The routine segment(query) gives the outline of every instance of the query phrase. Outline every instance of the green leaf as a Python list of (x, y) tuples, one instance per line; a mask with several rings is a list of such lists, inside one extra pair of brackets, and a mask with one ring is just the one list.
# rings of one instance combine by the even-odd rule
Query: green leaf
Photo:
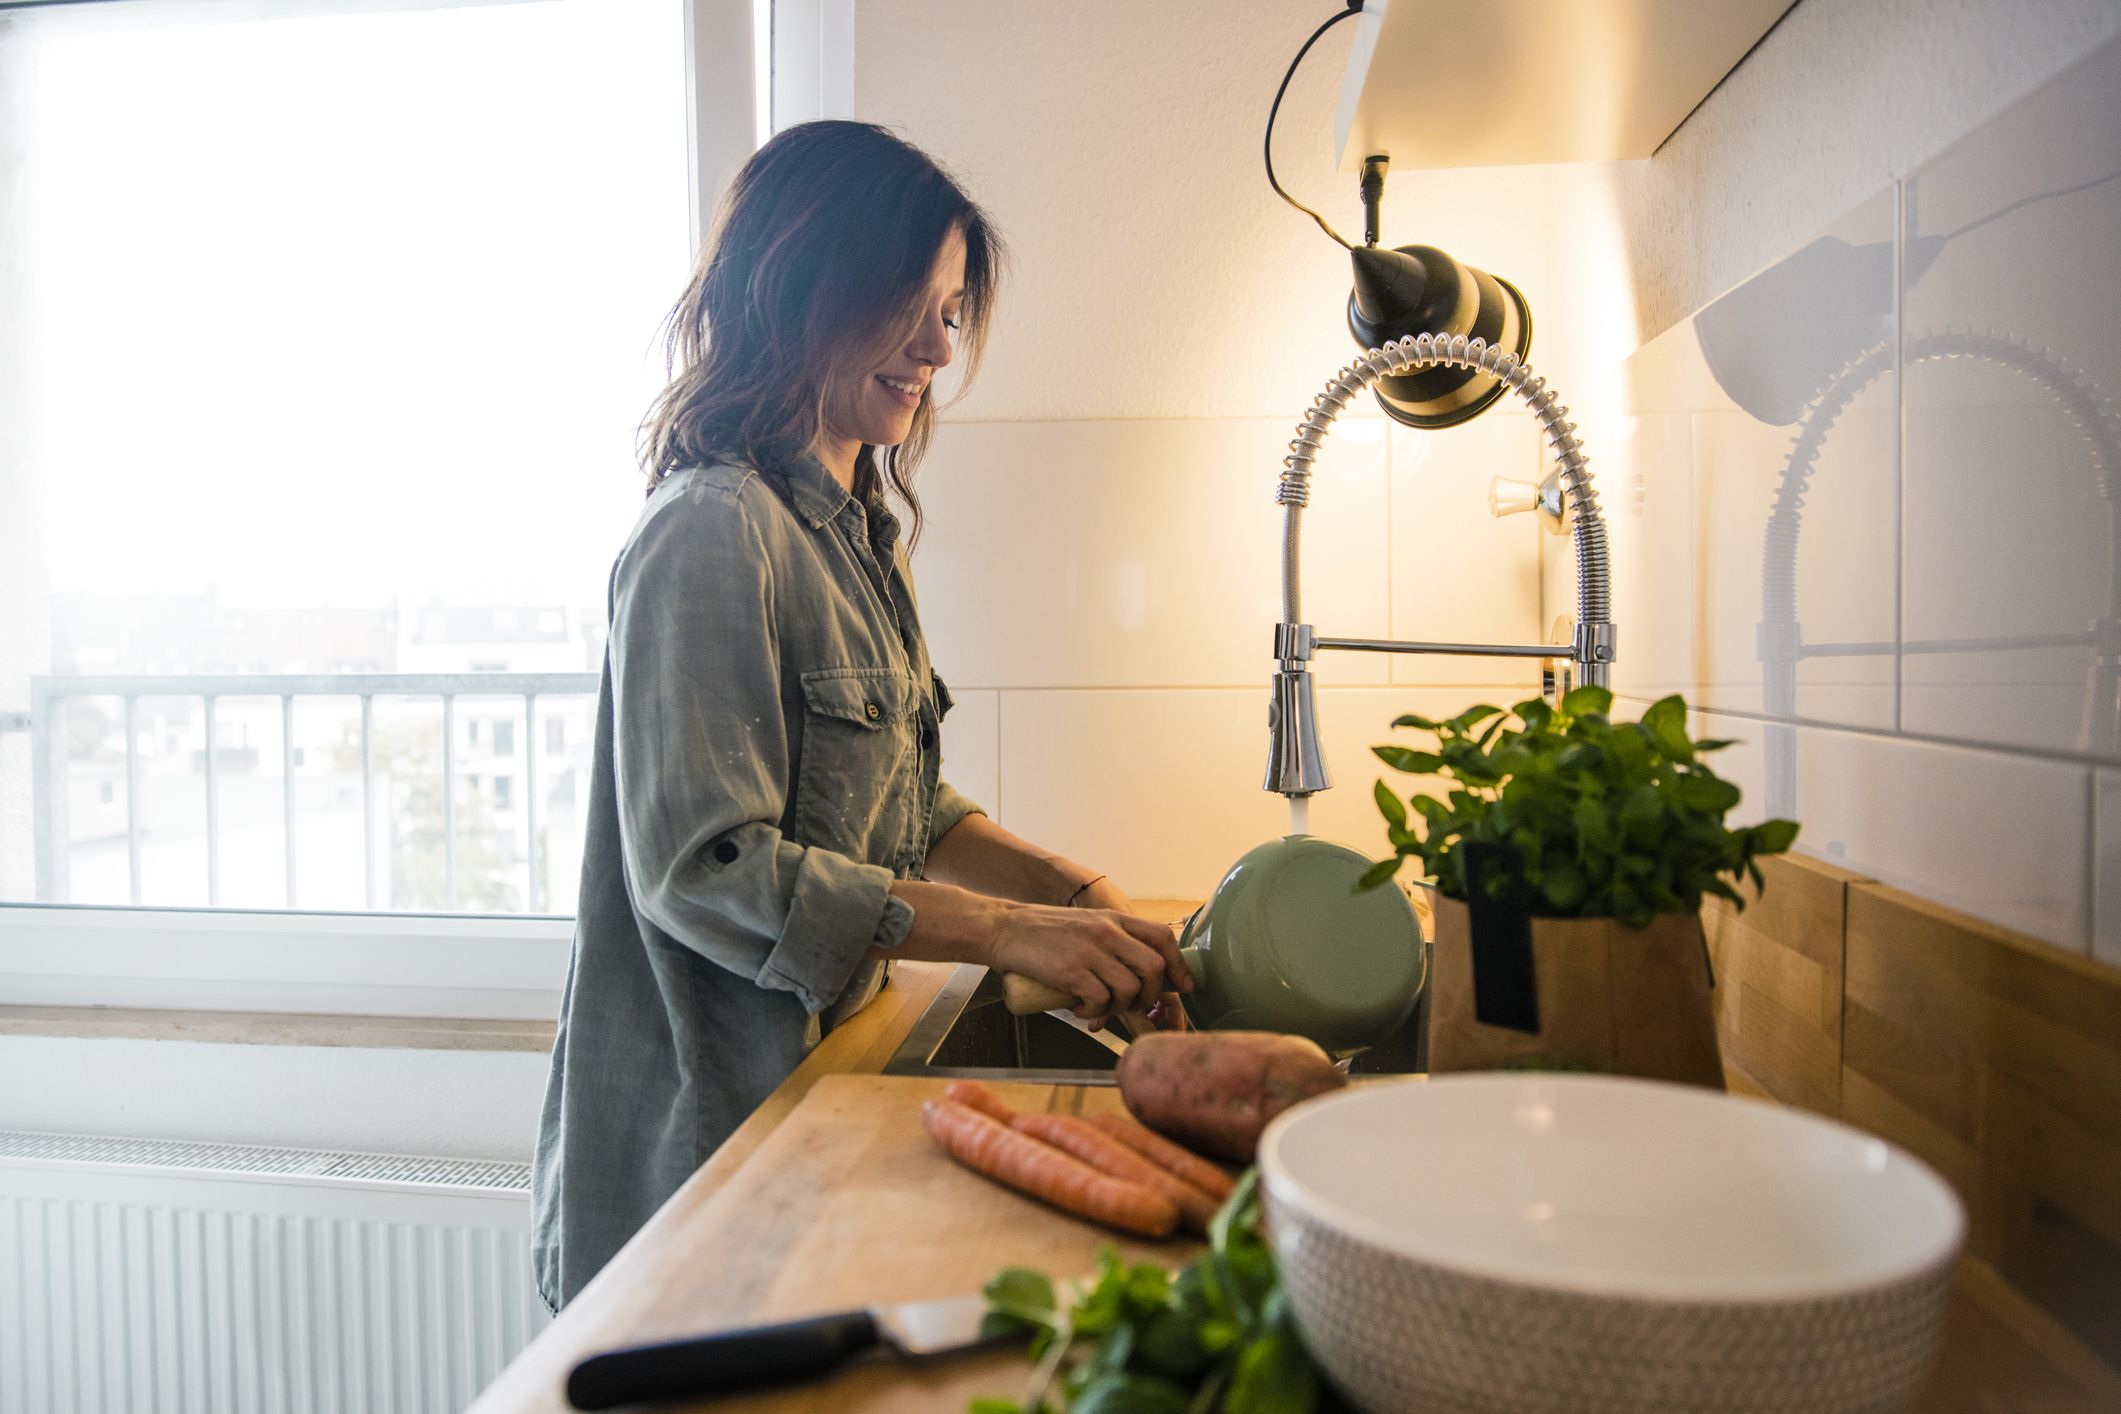
[(1127, 1274), (1125, 1284), (1125, 1300), (1130, 1309), (1139, 1316), (1164, 1307), (1169, 1295), (1171, 1277), (1167, 1269), (1152, 1263), (1141, 1263), (1132, 1267)]
[(1609, 715), (1613, 699), (1611, 691), (1603, 687), (1586, 685), (1574, 688), (1564, 696), (1561, 705), (1563, 713), (1570, 716)]
[(1638, 834), (1646, 831), (1656, 824), (1664, 814), (1665, 806), (1655, 787), (1651, 785), (1643, 785), (1630, 792), (1625, 798), (1620, 813), (1620, 823), (1623, 829), (1631, 834)]
[(1488, 718), (1500, 714), (1503, 710), (1496, 706), (1483, 704), (1470, 707), (1453, 718), (1446, 724), (1460, 733), (1468, 731), (1471, 727)]
[(1405, 803), (1379, 778), (1374, 785), (1373, 794), (1380, 811), (1388, 822), (1395, 827), (1404, 828), (1407, 823), (1407, 812)]
[(1739, 803), (1742, 794), (1737, 787), (1719, 778), (1704, 772), (1681, 776), (1674, 785), (1674, 793), (1679, 802), (1690, 809), (1703, 811), (1720, 816)]
[(1151, 1373), (1179, 1380), (1195, 1379), (1211, 1362), (1212, 1356), (1201, 1336), (1200, 1328), (1177, 1309), (1167, 1307), (1149, 1315), (1141, 1327), (1135, 1343), (1134, 1358), (1139, 1365)]
[(1661, 699), (1644, 712), (1641, 724), (1649, 729), (1660, 749), (1669, 757), (1676, 760), (1691, 761), (1695, 750), (1686, 728), (1686, 708), (1683, 698), (1675, 694)]
[(1391, 725), (1395, 728), (1412, 728), (1434, 732), (1440, 724), (1423, 716), (1409, 713), (1395, 718)]
[(1374, 862), (1359, 878), (1354, 886), (1354, 892), (1368, 892), (1383, 885), (1396, 874), (1402, 862), (1399, 856)]
[(1757, 854), (1773, 854), (1785, 852), (1794, 844), (1799, 832), (1798, 822), (1781, 819), (1764, 821), (1747, 832), (1752, 851)]
[(1307, 1355), (1293, 1337), (1277, 1329), (1247, 1344), (1239, 1353), (1236, 1368), (1222, 1406), (1225, 1414), (1306, 1414), (1317, 1407), (1318, 1377)]
[(1070, 1414), (1188, 1414), (1189, 1400), (1187, 1392), (1174, 1382), (1157, 1376), (1130, 1372), (1114, 1372), (1095, 1377), (1069, 1406)]
[(1583, 873), (1574, 864), (1564, 864), (1541, 871), (1541, 886), (1547, 901), (1558, 913), (1565, 915), (1572, 911), (1582, 900), (1586, 887)]
[(1379, 745), (1371, 748), (1374, 755), (1395, 769), (1411, 774), (1433, 774), (1442, 768), (1445, 760), (1439, 755), (1391, 745)]
[(1043, 1273), (1021, 1268), (1004, 1269), (988, 1281), (982, 1290), (989, 1307), (982, 1319), (981, 1334), (985, 1338), (1049, 1333), (1057, 1327), (1055, 1291), (1051, 1282)]
[(1025, 1268), (1009, 1268), (1000, 1272), (983, 1286), (982, 1293), (990, 1305), (1003, 1305), (1022, 1310), (1035, 1310), (1051, 1315), (1057, 1306), (1055, 1290), (1051, 1281), (1045, 1274)]

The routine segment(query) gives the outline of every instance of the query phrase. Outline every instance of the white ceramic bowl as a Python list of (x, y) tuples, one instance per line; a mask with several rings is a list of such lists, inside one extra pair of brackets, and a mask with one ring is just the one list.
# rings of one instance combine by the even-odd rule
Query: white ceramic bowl
[(1258, 1151), (1270, 1231), (1293, 1312), (1308, 1348), (1343, 1392), (1377, 1414), (1635, 1414), (1731, 1411), (1879, 1414), (1904, 1408), (1919, 1392), (1940, 1335), (1965, 1219), (1956, 1195), (1930, 1169), (1884, 1141), (1810, 1114), (1682, 1086), (1594, 1076), (1490, 1074), (1355, 1087), (1287, 1110), (1267, 1128)]

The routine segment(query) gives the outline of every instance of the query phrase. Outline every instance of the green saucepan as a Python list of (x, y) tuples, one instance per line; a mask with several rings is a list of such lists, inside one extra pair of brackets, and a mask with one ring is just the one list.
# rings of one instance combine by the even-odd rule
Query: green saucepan
[(1427, 950), (1410, 901), (1395, 884), (1357, 893), (1354, 885), (1373, 862), (1352, 849), (1309, 835), (1291, 835), (1256, 846), (1231, 867), (1206, 904), (1185, 923), (1179, 946), (1196, 986), (1184, 1001), (1192, 1024), (1207, 1030), (1267, 1030), (1306, 1036), (1337, 1057), (1365, 1049), (1392, 1035), (1408, 1019), (1427, 977)]

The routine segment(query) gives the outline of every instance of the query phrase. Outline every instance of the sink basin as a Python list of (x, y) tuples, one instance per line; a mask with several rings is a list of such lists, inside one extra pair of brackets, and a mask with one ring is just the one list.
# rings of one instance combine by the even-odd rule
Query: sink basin
[(975, 964), (958, 966), (883, 1068), (884, 1074), (1007, 1081), (1029, 1079), (1058, 1083), (1109, 1084), (1124, 1040), (1109, 1033), (1090, 1033), (1063, 1013), (1013, 1017), (1003, 1003), (999, 974)]
[[(1076, 1084), (1114, 1085), (1114, 1066), (1126, 1042), (1112, 1030), (1093, 1033), (1062, 1012), (1014, 1018), (1003, 1004), (998, 974), (977, 965), (961, 965), (954, 971), (883, 1068), (883, 1074)], [(1409, 1021), (1387, 1041), (1355, 1056), (1346, 1066), (1351, 1074), (1405, 1074), (1424, 1069), (1427, 998), (1425, 991)]]

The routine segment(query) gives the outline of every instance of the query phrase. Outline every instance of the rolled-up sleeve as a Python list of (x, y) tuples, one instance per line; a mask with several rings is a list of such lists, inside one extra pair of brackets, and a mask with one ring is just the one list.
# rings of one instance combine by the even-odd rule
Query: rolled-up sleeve
[(832, 1006), (870, 946), (902, 943), (911, 924), (911, 908), (891, 897), (892, 871), (834, 851), (790, 842), (780, 832), (789, 777), (790, 741), (782, 704), (772, 576), (764, 545), (738, 494), (714, 487), (670, 499), (644, 520), (614, 570), (609, 656), (613, 696), (615, 777), (620, 837), (629, 890), (639, 914), (676, 941), (760, 986), (792, 991), (813, 1014)]
[(959, 824), (970, 815), (986, 813), (983, 808), (965, 796), (946, 781), (939, 781), (932, 813), (927, 847), (931, 851)]

